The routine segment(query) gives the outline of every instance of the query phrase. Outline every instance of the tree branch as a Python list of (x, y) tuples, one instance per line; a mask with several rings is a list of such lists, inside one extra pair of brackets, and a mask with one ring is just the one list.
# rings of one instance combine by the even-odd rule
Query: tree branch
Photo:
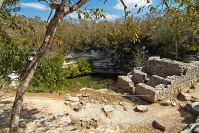
[(79, 1), (70, 7), (65, 9), (65, 15), (73, 12), (77, 10), (83, 6), (83, 5), (89, 1), (90, 0), (79, 0)]

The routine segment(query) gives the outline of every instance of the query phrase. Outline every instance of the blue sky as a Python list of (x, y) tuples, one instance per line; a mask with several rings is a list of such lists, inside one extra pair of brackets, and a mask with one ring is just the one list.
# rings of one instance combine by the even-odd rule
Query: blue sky
[[(19, 15), (24, 15), (28, 17), (30, 17), (39, 16), (42, 20), (46, 20), (47, 19), (50, 12), (50, 10), (48, 6), (45, 2), (38, 2), (38, 0), (21, 0), (19, 4), (19, 5), (21, 8)], [(120, 0), (107, 0), (109, 1), (105, 4), (103, 4), (102, 0), (90, 0), (87, 4), (82, 7), (87, 9), (94, 8), (103, 8), (105, 12), (106, 16), (107, 19), (110, 20), (114, 20), (114, 19), (122, 17), (124, 13), (122, 9), (124, 9), (119, 1)], [(147, 2), (146, 1), (148, 0), (124, 0), (124, 1), (128, 7), (129, 10), (136, 12), (136, 11), (139, 7), (146, 6)], [(75, 13), (73, 13), (66, 17), (67, 18), (77, 18), (77, 14)], [(158, 0), (151, 0), (151, 3), (156, 5)], [(135, 9), (135, 4), (138, 4), (137, 9)], [(147, 12), (147, 8), (146, 11), (143, 13)], [(154, 2), (155, 1), (157, 2)]]

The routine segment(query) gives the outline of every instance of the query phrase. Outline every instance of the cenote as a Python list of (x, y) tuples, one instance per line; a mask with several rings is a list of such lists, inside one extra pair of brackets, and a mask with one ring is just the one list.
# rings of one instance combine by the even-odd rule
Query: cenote
[(66, 91), (77, 91), (82, 88), (85, 87), (96, 89), (104, 89), (104, 88), (108, 89), (112, 89), (116, 86), (117, 80), (117, 74), (91, 74), (93, 75), (88, 75), (72, 78), (65, 79), (64, 81), (60, 81), (58, 85), (59, 90)]
[(62, 81), (59, 81), (56, 88), (52, 89), (53, 88), (48, 88), (40, 86), (38, 87), (29, 87), (28, 91), (31, 92), (54, 92), (58, 91), (65, 92), (73, 92), (78, 91), (82, 88), (86, 87), (96, 89), (114, 89), (116, 87), (118, 74), (90, 74), (92, 75), (88, 75), (80, 76), (72, 78), (68, 78)]

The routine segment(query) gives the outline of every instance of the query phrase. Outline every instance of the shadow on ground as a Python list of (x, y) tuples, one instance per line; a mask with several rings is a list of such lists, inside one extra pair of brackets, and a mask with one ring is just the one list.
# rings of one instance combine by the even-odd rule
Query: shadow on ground
[[(39, 113), (39, 110), (35, 108), (36, 109), (33, 109), (23, 108), (21, 112), (20, 123), (20, 128), (26, 128), (27, 123), (28, 123), (35, 120), (36, 118), (36, 116), (35, 115)], [(9, 109), (0, 110), (1, 111), (0, 114), (0, 129), (9, 128), (10, 121), (11, 111), (11, 107), (10, 109), (11, 105), (9, 108)], [(8, 101), (0, 101), (0, 105), (2, 104), (6, 105), (4, 104), (11, 104), (12, 106), (12, 102)]]

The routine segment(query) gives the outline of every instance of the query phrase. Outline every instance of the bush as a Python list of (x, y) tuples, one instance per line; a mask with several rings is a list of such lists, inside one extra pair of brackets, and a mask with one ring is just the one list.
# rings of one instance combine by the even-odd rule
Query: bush
[(7, 42), (5, 43), (0, 41), (0, 74), (4, 79), (8, 80), (8, 75), (13, 72), (16, 72), (21, 77), (22, 75), (25, 71), (27, 67), (30, 62), (28, 59), (30, 58), (29, 53), (30, 53), (28, 49), (19, 49), (16, 45), (11, 42)]
[(42, 86), (43, 86), (47, 88), (52, 91), (54, 88), (55, 90), (57, 86), (57, 82), (61, 80), (64, 80), (65, 77), (64, 74), (63, 64), (64, 60), (64, 56), (58, 54), (49, 59), (47, 58), (45, 58), (43, 59), (38, 67), (38, 68), (31, 82), (31, 85), (35, 87)]
[(91, 62), (87, 61), (89, 60), (83, 60), (83, 59), (79, 61), (78, 62), (73, 64), (69, 64), (65, 69), (64, 67), (64, 73), (66, 76), (66, 78), (71, 78), (84, 75), (90, 74), (92, 71), (92, 66)]

